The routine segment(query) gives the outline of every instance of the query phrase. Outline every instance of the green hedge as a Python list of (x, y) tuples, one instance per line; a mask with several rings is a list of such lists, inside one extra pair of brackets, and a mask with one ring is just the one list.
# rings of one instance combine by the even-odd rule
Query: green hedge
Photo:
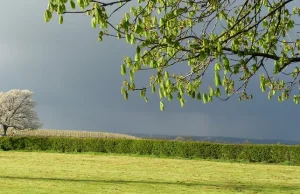
[(135, 154), (146, 155), (151, 155), (169, 157), (195, 158), (208, 159), (239, 160), (254, 162), (276, 163), (289, 162), (295, 165), (300, 165), (300, 145), (295, 146), (279, 145), (271, 145), (227, 144), (219, 144), (203, 142), (186, 142), (162, 140), (145, 140), (123, 139), (111, 139), (89, 138), (59, 137), (0, 137), (0, 149), (5, 151), (12, 150), (39, 151), (72, 152), (94, 152)]

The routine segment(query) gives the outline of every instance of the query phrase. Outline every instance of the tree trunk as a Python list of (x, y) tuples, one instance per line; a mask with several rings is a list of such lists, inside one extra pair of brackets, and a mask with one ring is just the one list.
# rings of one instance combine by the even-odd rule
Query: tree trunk
[(4, 125), (3, 126), (4, 136), (8, 135), (6, 134), (7, 132), (8, 126)]

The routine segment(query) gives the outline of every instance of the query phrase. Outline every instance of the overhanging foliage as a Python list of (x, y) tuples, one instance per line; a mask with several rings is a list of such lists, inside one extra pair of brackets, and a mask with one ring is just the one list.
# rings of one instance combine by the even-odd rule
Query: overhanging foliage
[[(215, 98), (226, 100), (238, 93), (240, 101), (254, 98), (247, 91), (248, 82), (258, 73), (260, 80), (260, 87), (263, 92), (267, 91), (269, 100), (275, 95), (279, 102), (292, 98), (297, 105), (300, 97), (298, 90), (293, 92), (296, 86), (300, 86), (299, 75), (300, 71), (297, 64), (300, 60), (299, 54), (300, 42), (296, 29), (298, 25), (295, 21), (299, 18), (300, 8), (296, 6), (292, 8), (294, 0), (247, 0), (243, 1), (221, 0), (138, 0), (136, 5), (130, 8), (129, 12), (122, 17), (117, 25), (113, 25), (111, 17), (132, 0), (127, 0), (104, 2), (96, 0), (77, 0), (76, 4), (73, 0), (50, 0), (45, 15), (45, 21), (49, 22), (55, 12), (59, 15), (59, 23), (63, 24), (63, 15), (68, 14), (86, 13), (91, 19), (92, 28), (100, 27), (98, 40), (102, 42), (103, 36), (113, 36), (119, 39), (125, 39), (129, 44), (136, 45), (135, 58), (125, 57), (121, 69), (121, 74), (126, 75), (121, 92), (127, 100), (129, 92), (139, 90), (141, 97), (148, 101), (146, 93), (150, 88), (154, 93), (158, 92), (160, 97), (160, 109), (164, 111), (164, 100), (177, 98), (183, 108), (186, 101), (187, 96), (200, 100), (204, 103), (211, 102)], [(134, 77), (137, 72), (151, 69), (156, 70), (144, 87), (137, 87)], [(178, 73), (169, 69), (173, 66), (188, 66), (190, 71)], [(203, 84), (203, 78), (212, 72), (214, 76), (214, 83), (208, 84)], [(106, 9), (109, 5), (115, 7), (108, 13)], [(72, 11), (66, 9), (69, 3), (72, 9), (81, 9)]]

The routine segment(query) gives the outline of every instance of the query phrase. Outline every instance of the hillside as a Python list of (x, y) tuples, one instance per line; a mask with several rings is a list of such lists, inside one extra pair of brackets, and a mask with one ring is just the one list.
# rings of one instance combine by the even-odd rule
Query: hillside
[[(20, 131), (16, 130), (15, 132), (15, 136), (55, 136), (74, 137), (84, 137), (103, 138), (119, 138), (132, 139), (136, 139), (136, 137), (129, 135), (116, 133), (98, 132), (85, 131), (71, 130), (65, 130), (45, 129), (38, 129), (36, 130), (26, 130)], [(7, 134), (9, 135), (11, 131), (9, 130)], [(2, 132), (0, 129), (0, 134), (2, 134)]]
[[(243, 144), (245, 143), (258, 144), (278, 144), (278, 143), (286, 145), (299, 145), (300, 141), (287, 140), (277, 139), (259, 139), (243, 138), (233, 137), (211, 136), (181, 136), (177, 135), (157, 134), (133, 133), (124, 134), (120, 133), (98, 132), (90, 131), (68, 130), (44, 129), (39, 129), (37, 130), (33, 130), (15, 131), (15, 135), (20, 136), (53, 136), (76, 137), (85, 137), (108, 138), (117, 138), (134, 139), (138, 138), (155, 139), (174, 140), (195, 141), (199, 141), (219, 143)], [(2, 129), (0, 129), (0, 134), (2, 134)], [(10, 135), (10, 129), (7, 134)]]
[(182, 136), (174, 135), (156, 134), (152, 134), (134, 133), (130, 133), (130, 135), (137, 137), (151, 139), (156, 139), (175, 140), (176, 138), (180, 139), (184, 139), (190, 141), (203, 141), (207, 142), (224, 143), (245, 144), (243, 143), (262, 144), (276, 144), (278, 143), (288, 145), (298, 145), (300, 144), (300, 140), (298, 141), (287, 140), (277, 139), (255, 139), (231, 137), (213, 136)]

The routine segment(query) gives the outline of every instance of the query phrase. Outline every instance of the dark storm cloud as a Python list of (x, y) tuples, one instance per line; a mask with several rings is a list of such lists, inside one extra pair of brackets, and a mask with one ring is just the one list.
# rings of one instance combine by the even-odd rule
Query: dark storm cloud
[[(124, 78), (120, 74), (120, 66), (125, 55), (133, 56), (135, 48), (121, 41), (111, 38), (107, 38), (101, 43), (97, 42), (98, 29), (92, 29), (90, 25), (90, 18), (78, 15), (66, 16), (63, 25), (59, 25), (56, 15), (51, 23), (45, 24), (43, 20), (43, 14), (47, 4), (47, 0), (39, 1), (30, 0), (20, 2), (6, 1), (0, 9), (1, 24), (0, 37), (0, 89), (4, 92), (13, 88), (29, 89), (36, 93), (34, 97), (38, 104), (37, 110), (45, 128), (90, 130), (126, 132), (157, 133), (183, 135), (206, 135), (229, 136), (252, 138), (267, 138), (300, 139), (300, 130), (298, 130), (297, 116), (300, 109), (291, 102), (277, 103), (276, 100), (270, 101), (266, 100), (266, 94), (260, 94), (258, 81), (253, 81), (250, 88), (256, 97), (253, 101), (239, 103), (236, 97), (224, 103), (216, 100), (214, 103), (205, 105), (200, 101), (189, 100), (183, 110), (177, 101), (171, 102), (166, 102), (166, 112), (159, 112), (159, 100), (157, 94), (149, 94), (150, 100), (147, 104), (140, 98), (138, 93), (130, 94), (129, 101), (124, 101), (120, 93), (120, 87)], [(139, 85), (147, 84), (148, 76), (138, 75)], [(10, 14), (10, 7), (14, 7), (14, 14)]]

